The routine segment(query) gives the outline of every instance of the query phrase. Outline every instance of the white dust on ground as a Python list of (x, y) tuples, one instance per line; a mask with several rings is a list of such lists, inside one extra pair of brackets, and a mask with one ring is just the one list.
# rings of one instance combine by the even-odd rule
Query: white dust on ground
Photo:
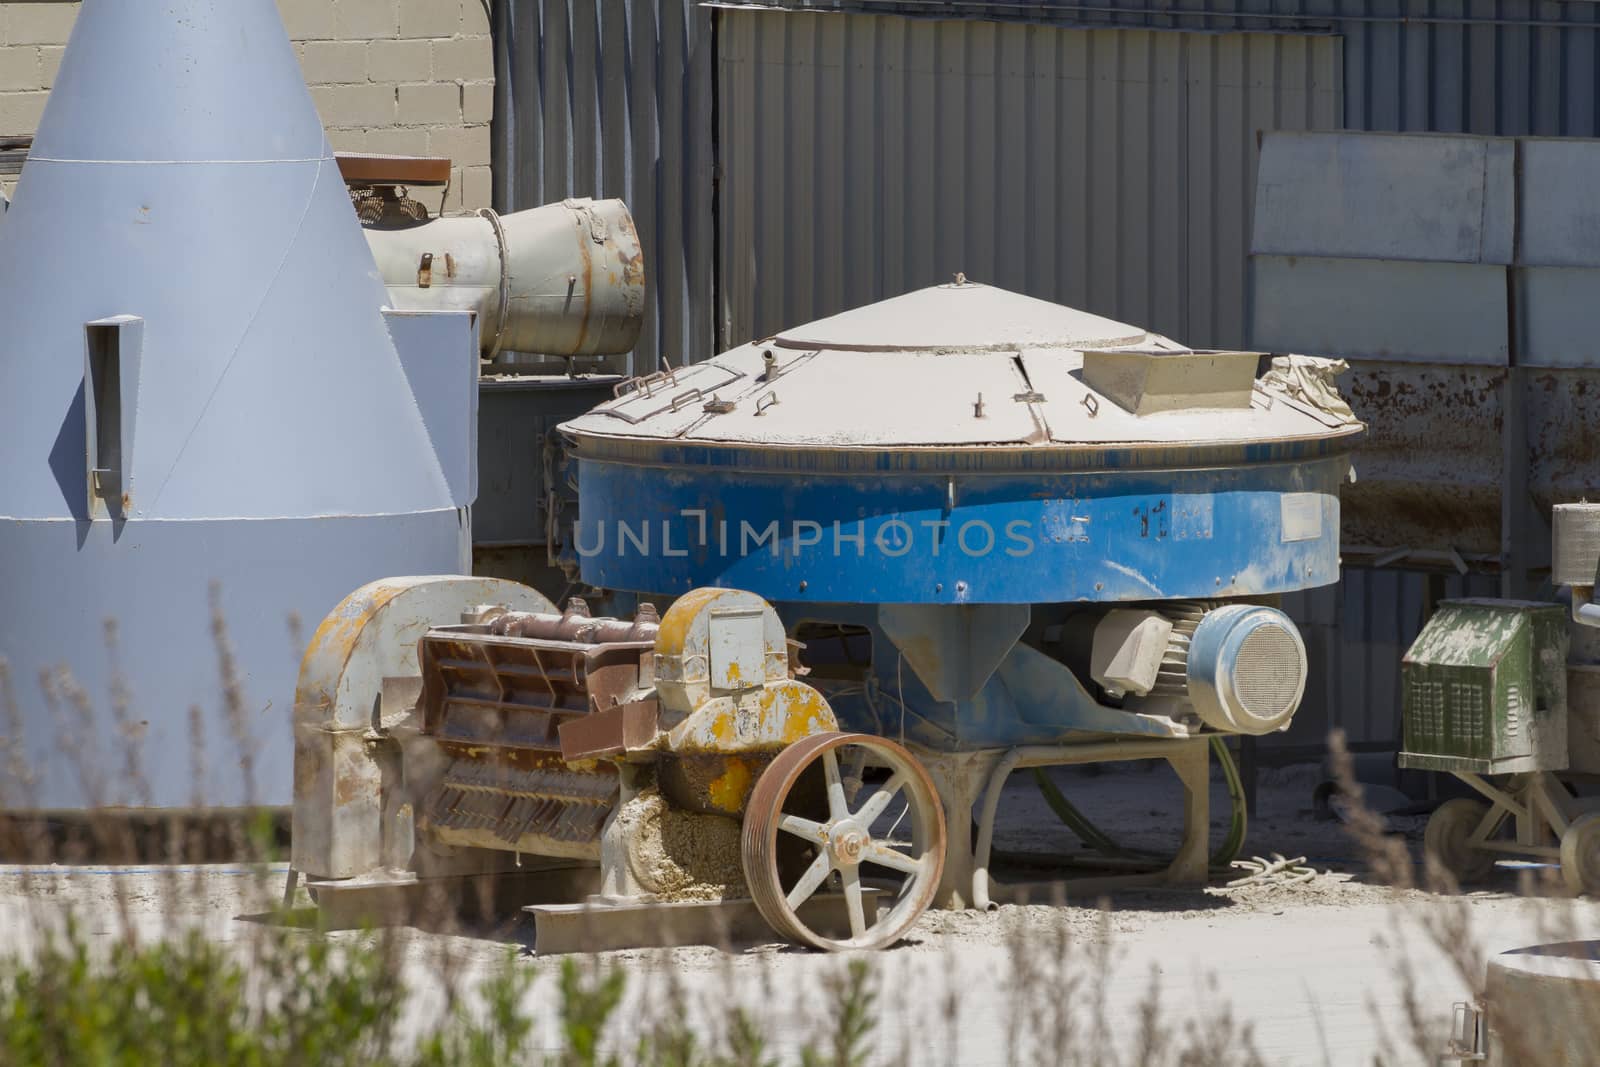
[[(873, 955), (883, 977), (878, 1047), (912, 1049), (922, 1062), (1005, 1063), (1019, 952), (1114, 948), (1115, 965), (1098, 978), (1114, 1021), (1133, 1022), (1153, 976), (1161, 982), (1174, 1017), (1192, 1018), (1225, 1001), (1252, 1024), (1267, 1063), (1317, 1062), (1348, 1063), (1371, 1062), (1379, 1039), (1374, 1019), (1395, 1020), (1405, 998), (1396, 976), (1397, 946), (1409, 940), (1422, 1008), (1442, 1018), (1466, 992), (1465, 982), (1438, 953), (1416, 939), (1415, 916), (1440, 902), (1417, 890), (1400, 893), (1371, 881), (1339, 822), (1316, 819), (1312, 809), (1314, 767), (1265, 774), (1244, 855), (1304, 856), (1319, 875), (1301, 884), (1126, 890), (1104, 899), (1067, 892), (1065, 905), (1008, 905), (993, 912), (930, 912), (900, 947)], [(120, 936), (123, 912), (144, 937), (171, 932), (174, 917), (244, 951), (270, 900), (282, 890), (281, 869), (262, 879), (239, 867), (186, 869), (178, 878), (154, 868), (0, 868), (0, 944), (17, 949), (72, 908), (93, 940), (107, 945)], [(736, 1000), (763, 1014), (778, 1047), (792, 1053), (817, 1032), (816, 994), (840, 966), (839, 958), (773, 943), (723, 951), (710, 947), (606, 953), (599, 961), (628, 968), (637, 991), (620, 1017), (636, 1028), (652, 996), (710, 1014)], [(1091, 775), (1058, 771), (1056, 782), (1083, 812), (1123, 844), (1169, 850), (1177, 845), (1178, 791), (1170, 775), (1133, 770)], [(1488, 952), (1544, 941), (1552, 920), (1561, 918), (1564, 937), (1600, 937), (1600, 904), (1517, 899), (1517, 877), (1505, 873), (1461, 898)], [(516, 930), (480, 928), (461, 936), (406, 929), (398, 933), (407, 977), (436, 995), (443, 975), (469, 988), (521, 947)], [(1028, 775), (1017, 775), (1007, 790), (996, 840), (1001, 852), (1061, 855), (1085, 851), (1047, 809)], [(527, 958), (540, 976), (528, 1002), (548, 1021), (559, 959)], [(1213, 787), (1213, 841), (1220, 840), (1227, 818), (1226, 793)], [(409, 1034), (426, 1025), (426, 1004), (404, 1022)], [(1416, 848), (1420, 825), (1395, 819)], [(332, 936), (345, 941), (372, 936), (347, 931)], [(954, 1004), (960, 1026), (944, 1022)]]

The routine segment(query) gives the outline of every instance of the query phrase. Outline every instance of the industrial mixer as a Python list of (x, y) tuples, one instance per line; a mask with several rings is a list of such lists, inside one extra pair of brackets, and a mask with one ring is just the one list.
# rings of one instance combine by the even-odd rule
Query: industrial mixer
[[(581, 602), (519, 614), (505, 606), (518, 586), (488, 596), (431, 580), (406, 604), (366, 589), (329, 619), (300, 679), (295, 862), (324, 897), (422, 879), (567, 860), (559, 885), (604, 906), (600, 915), (536, 906), (540, 947), (660, 936), (709, 906), (737, 926), (753, 913), (786, 937), (827, 948), (888, 944), (929, 904), (987, 906), (1000, 892), (987, 875), (1001, 786), (1015, 768), (1149, 758), (1171, 763), (1185, 790), (1183, 842), (1173, 860), (1137, 879), (1198, 882), (1207, 876), (1209, 746), (1214, 738), (1281, 730), (1297, 710), (1308, 670), (1302, 640), (1271, 598), (1338, 578), (1338, 492), (1359, 427), (1330, 384), (1335, 367), (1298, 357), (1276, 358), (1262, 377), (1258, 353), (1197, 352), (1136, 328), (960, 279), (813, 324), (694, 365), (625, 382), (612, 401), (567, 424), (581, 507), (571, 548), (586, 582), (638, 606), (632, 619), (592, 619)], [(599, 862), (587, 885), (570, 865)], [(581, 921), (588, 939), (562, 940)]]
[[(1115, 759), (1164, 758), (1179, 770), (1188, 796), (1184, 845), (1159, 878), (1198, 880), (1206, 874), (1206, 734), (1261, 734), (1285, 727), (1303, 695), (1307, 656), (1295, 626), (1269, 598), (1338, 580), (1339, 491), (1360, 426), (1331, 385), (1332, 366), (1282, 356), (1258, 379), (1258, 353), (1198, 352), (1126, 324), (967, 281), (957, 280), (822, 320), (620, 389), (616, 399), (563, 427), (571, 440), (581, 503), (572, 548), (590, 585), (662, 595), (710, 584), (747, 588), (775, 603), (844, 727), (905, 741), (937, 781), (951, 835), (940, 898), (945, 904), (989, 903), (987, 869), (995, 809), (1006, 774), (1019, 767)], [(975, 849), (969, 812), (982, 793)]]

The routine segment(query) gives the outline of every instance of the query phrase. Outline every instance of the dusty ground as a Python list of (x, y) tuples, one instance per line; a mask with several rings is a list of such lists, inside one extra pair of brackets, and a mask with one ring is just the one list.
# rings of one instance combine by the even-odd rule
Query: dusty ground
[[(1245, 853), (1303, 856), (1321, 873), (1306, 884), (1119, 892), (1103, 914), (1090, 899), (1053, 906), (1007, 906), (994, 913), (929, 913), (903, 946), (874, 956), (883, 978), (876, 1047), (891, 1058), (921, 1063), (1004, 1064), (1020, 1059), (1014, 1036), (1040, 1027), (1039, 1008), (1020, 1008), (1019, 975), (1033, 974), (1068, 998), (1103, 993), (1107, 1018), (1117, 1032), (1131, 1031), (1139, 1003), (1158, 982), (1162, 1015), (1174, 1024), (1204, 1018), (1225, 1004), (1250, 1024), (1268, 1063), (1369, 1064), (1388, 1034), (1403, 1034), (1401, 960), (1409, 961), (1420, 1006), (1441, 1019), (1467, 993), (1462, 979), (1424, 937), (1418, 915), (1439, 912), (1439, 901), (1417, 891), (1401, 893), (1370, 883), (1340, 825), (1312, 817), (1313, 767), (1269, 774)], [(215, 937), (243, 945), (260, 924), (249, 919), (281, 885), (281, 869), (263, 881), (241, 868), (204, 867), (173, 873), (152, 868), (0, 869), (0, 931), (7, 945), (23, 945), (37, 926), (76, 905), (96, 938), (117, 935), (121, 906), (137, 929), (156, 935), (174, 918), (203, 922)], [(622, 1021), (632, 1026), (669, 1002), (713, 1032), (735, 998), (759, 1012), (782, 1045), (792, 1050), (833, 1025), (818, 992), (840, 966), (838, 958), (764, 944), (729, 952), (708, 948), (607, 954), (634, 975)], [(1517, 873), (1505, 873), (1461, 899), (1484, 951), (1494, 952), (1560, 937), (1600, 937), (1600, 903), (1519, 898)], [(1090, 777), (1062, 772), (1059, 783), (1088, 815), (1121, 839), (1153, 848), (1173, 844), (1177, 789), (1166, 774), (1134, 771)], [(518, 930), (479, 930), (469, 937), (404, 930), (406, 966), (437, 1005), (441, 977), (469, 986), (521, 942)], [(1008, 791), (997, 847), (1014, 852), (1081, 852), (1044, 806), (1027, 775), (1017, 775)], [(543, 1008), (551, 1003), (555, 962), (523, 956), (542, 975), (531, 996)], [(1419, 839), (1422, 820), (1401, 818), (1394, 827)], [(1219, 830), (1226, 806), (1219, 786), (1214, 803)], [(1110, 966), (1094, 963), (1100, 945), (1109, 946)], [(429, 1013), (423, 1004), (407, 1024), (423, 1026)]]

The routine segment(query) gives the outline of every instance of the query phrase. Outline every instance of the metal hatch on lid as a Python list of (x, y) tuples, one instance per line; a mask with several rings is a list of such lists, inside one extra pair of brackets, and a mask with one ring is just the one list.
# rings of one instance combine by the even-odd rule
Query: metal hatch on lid
[(824, 350), (800, 367), (774, 380), (770, 387), (695, 428), (691, 436), (698, 440), (806, 447), (862, 447), (1026, 444), (1042, 432), (1026, 405), (1013, 399), (1028, 390), (1011, 352), (975, 352), (956, 359), (929, 352), (875, 352), (870, 354)]
[(618, 426), (626, 426), (630, 436), (671, 437), (679, 435), (701, 418), (705, 404), (719, 390), (740, 387), (747, 376), (739, 371), (717, 362), (708, 362), (633, 379), (621, 385), (615, 399), (597, 408), (585, 418), (614, 421)]
[[(1020, 354), (1021, 363), (1040, 398), (1039, 409), (1050, 430), (1050, 441), (1059, 445), (1137, 443), (1180, 444), (1216, 444), (1328, 437), (1331, 428), (1286, 398), (1255, 387), (1249, 407), (1212, 408), (1199, 405), (1141, 415), (1136, 414), (1084, 381), (1082, 353), (1030, 350)], [(1348, 426), (1343, 432), (1356, 432), (1357, 426)]]

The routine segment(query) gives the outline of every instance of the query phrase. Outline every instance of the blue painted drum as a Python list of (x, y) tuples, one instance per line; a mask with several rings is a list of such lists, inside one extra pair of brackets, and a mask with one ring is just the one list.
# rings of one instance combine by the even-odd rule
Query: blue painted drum
[(579, 519), (574, 540), (584, 580), (602, 588), (673, 594), (706, 584), (743, 588), (778, 601), (931, 604), (1126, 601), (1253, 596), (1317, 587), (1338, 580), (1339, 485), (1349, 469), (1348, 456), (1332, 455), (1305, 461), (1219, 469), (974, 475), (960, 477), (833, 475), (703, 468), (673, 469), (581, 459)]
[[(466, 567), (463, 511), (442, 509), (415, 514), (260, 520), (77, 522), (71, 520), (0, 521), (0, 584), (9, 610), (0, 613), (0, 652), (20, 719), (10, 740), (37, 774), (32, 788), (7, 795), (17, 808), (57, 810), (128, 804), (155, 807), (287, 805), (293, 801), (292, 719), (300, 657), (318, 622), (353, 589), (371, 580), (409, 573), (458, 573)], [(236, 689), (227, 691), (212, 616), (213, 596), (225, 626)], [(147, 796), (137, 795), (138, 782), (126, 776), (119, 731), (132, 731)], [(87, 703), (83, 714), (65, 694), (81, 690)], [(229, 700), (236, 696), (241, 716), (229, 716)]]

